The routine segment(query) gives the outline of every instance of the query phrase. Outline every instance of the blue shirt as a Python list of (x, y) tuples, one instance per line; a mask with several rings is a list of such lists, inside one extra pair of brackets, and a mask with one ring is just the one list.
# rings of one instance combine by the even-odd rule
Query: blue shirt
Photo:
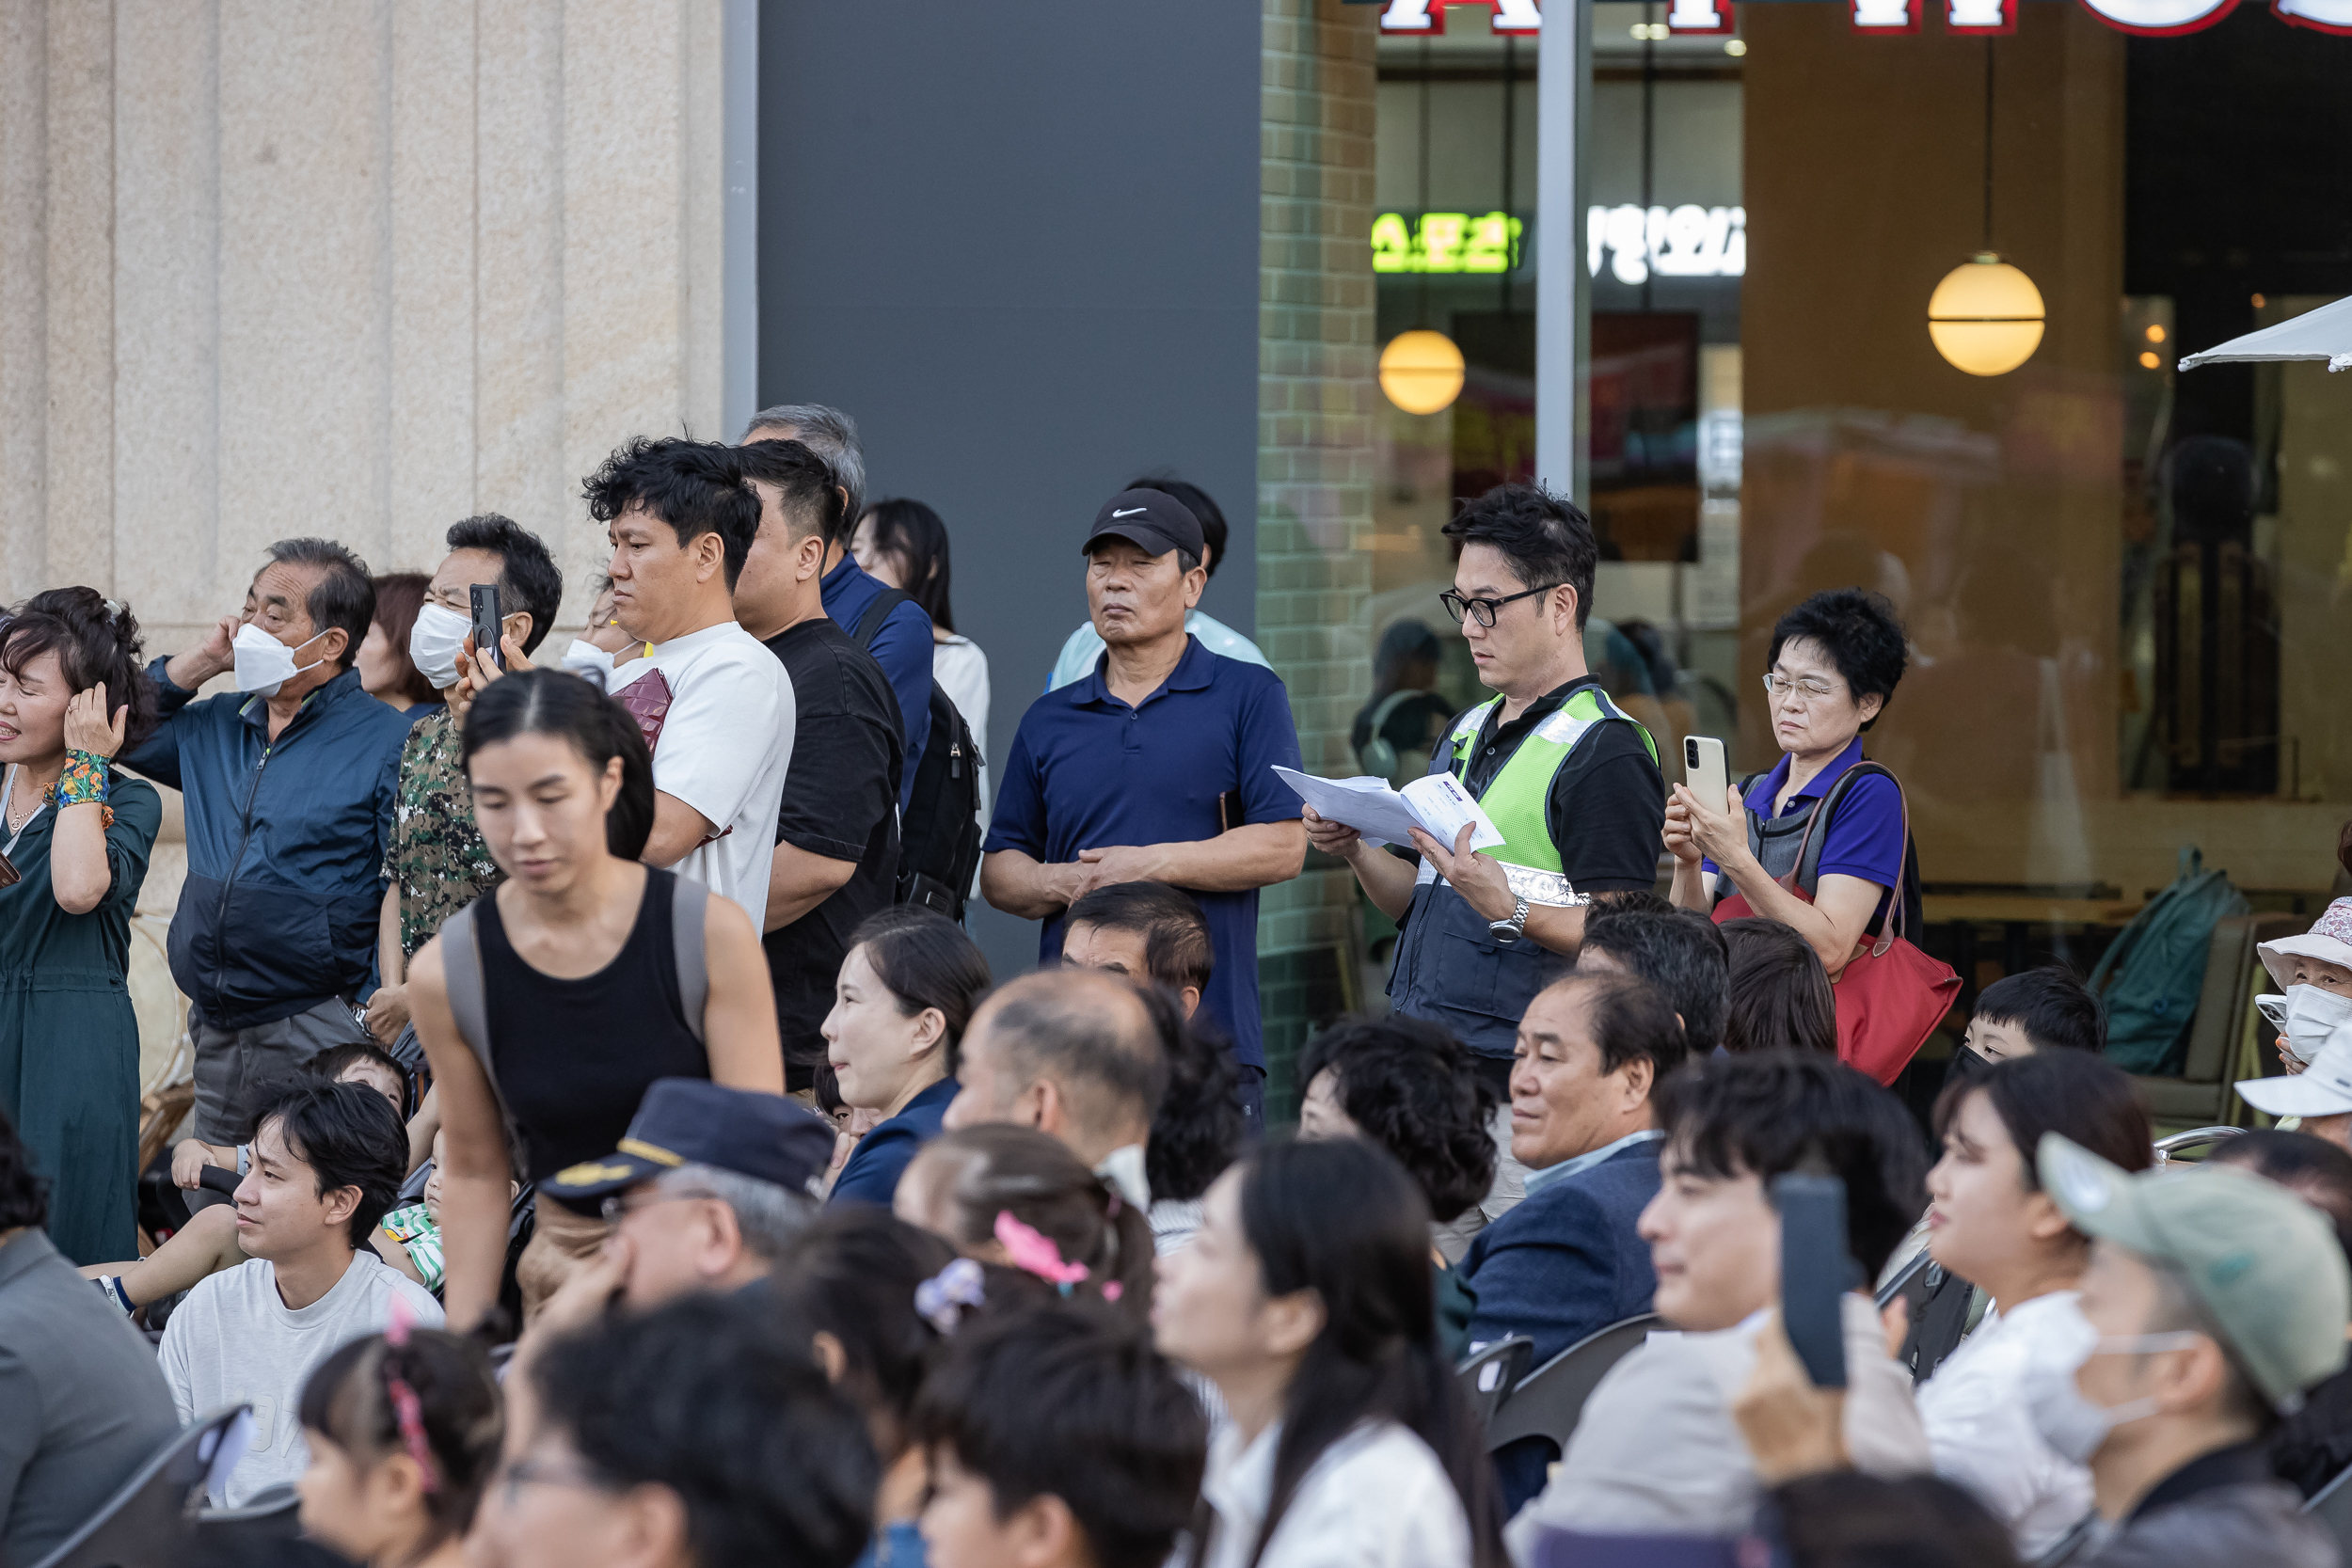
[(898, 1114), (878, 1124), (861, 1138), (843, 1168), (828, 1198), (829, 1203), (859, 1201), (888, 1207), (892, 1202), (899, 1178), (922, 1145), (940, 1134), (946, 1109), (959, 1091), (959, 1083), (951, 1077), (936, 1082), (914, 1096)]
[[(1860, 781), (1843, 797), (1834, 819), (1814, 829), (1823, 835), (1819, 873), (1851, 876), (1891, 890), (1899, 882), (1904, 841), (1901, 794), (1891, 779), (1873, 775)], [(1788, 783), (1792, 757), (1785, 752), (1774, 768), (1755, 782), (1742, 799), (1746, 808), (1767, 820), (1803, 811), (1821, 800), (1848, 768), (1864, 760), (1863, 738), (1858, 735), (1836, 758), (1790, 797), (1786, 808), (1776, 812), (1772, 803)], [(1702, 871), (1710, 877), (1719, 869), (1709, 861), (1702, 862)]]
[[(1239, 825), (1296, 820), (1302, 802), (1270, 769), (1302, 765), (1284, 684), (1270, 670), (1220, 657), (1188, 636), (1185, 652), (1166, 682), (1135, 708), (1109, 694), (1099, 664), (1086, 678), (1039, 698), (1025, 713), (1005, 766), (985, 851), (1017, 850), (1045, 863), (1073, 863), (1081, 849), (1207, 840), (1219, 833), (1218, 796), (1238, 790), (1243, 803)], [(1201, 1006), (1232, 1036), (1239, 1063), (1263, 1067), (1257, 971), (1258, 890), (1192, 894), (1208, 919), (1215, 968)], [(1060, 954), (1063, 920), (1057, 915), (1041, 930), (1040, 963), (1054, 962)]]
[[(905, 763), (900, 786), (900, 810), (908, 809), (930, 729), (934, 650), (932, 625), (927, 613), (911, 599), (891, 610), (868, 647), (882, 667), (897, 698), (905, 737)], [(824, 611), (854, 637), (865, 610), (886, 586), (862, 569), (846, 548), (841, 562), (820, 579), (820, 597)]]

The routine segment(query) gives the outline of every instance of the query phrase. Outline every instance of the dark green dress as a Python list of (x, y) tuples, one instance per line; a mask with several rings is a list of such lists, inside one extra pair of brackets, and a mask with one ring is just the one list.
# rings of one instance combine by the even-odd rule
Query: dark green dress
[[(152, 785), (115, 770), (109, 787), (116, 820), (106, 835), (112, 885), (96, 909), (78, 917), (63, 911), (53, 894), (50, 866), (56, 811), (45, 805), (27, 822), (9, 855), (22, 879), (0, 892), (0, 1101), (50, 1184), (48, 1230), (56, 1247), (76, 1265), (135, 1259), (139, 1043), (136, 1016), (127, 988), (129, 928), (161, 821), (161, 797)], [(8, 837), (0, 820), (0, 846)]]

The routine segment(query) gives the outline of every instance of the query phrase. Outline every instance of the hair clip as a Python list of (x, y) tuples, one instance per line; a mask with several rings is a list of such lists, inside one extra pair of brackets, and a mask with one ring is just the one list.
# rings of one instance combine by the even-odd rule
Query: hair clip
[(124, 601), (114, 599), (105, 599), (103, 603), (105, 616), (110, 625), (118, 622), (121, 613), (126, 607)]
[(915, 1289), (914, 1305), (918, 1313), (944, 1336), (955, 1333), (964, 1309), (977, 1309), (985, 1304), (984, 1274), (979, 1264), (969, 1258), (958, 1258)]
[(1065, 1262), (1057, 1243), (1007, 1211), (999, 1211), (993, 1227), (995, 1239), (1005, 1247), (1012, 1265), (1056, 1286), (1066, 1296), (1075, 1285), (1089, 1278), (1090, 1271), (1085, 1264)]

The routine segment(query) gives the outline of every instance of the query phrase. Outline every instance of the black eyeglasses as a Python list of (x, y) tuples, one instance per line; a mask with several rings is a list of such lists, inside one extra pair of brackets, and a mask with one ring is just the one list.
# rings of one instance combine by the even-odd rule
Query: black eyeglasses
[(1481, 626), (1494, 626), (1496, 614), (1501, 608), (1513, 602), (1550, 592), (1565, 584), (1556, 582), (1502, 597), (1466, 597), (1451, 590), (1438, 595), (1456, 625), (1463, 622), (1466, 612), (1474, 616)]

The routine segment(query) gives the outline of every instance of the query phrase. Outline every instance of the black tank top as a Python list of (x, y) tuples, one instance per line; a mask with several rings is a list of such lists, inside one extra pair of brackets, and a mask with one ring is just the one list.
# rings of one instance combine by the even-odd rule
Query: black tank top
[(503, 930), (494, 894), (475, 901), (491, 1062), (499, 1089), (521, 1138), (530, 1180), (538, 1181), (574, 1164), (603, 1158), (618, 1147), (648, 1085), (661, 1076), (708, 1077), (707, 1053), (685, 1019), (677, 980), (672, 918), (674, 876), (649, 868), (635, 922), (618, 955), (601, 971), (578, 980), (545, 975), (518, 957)]

